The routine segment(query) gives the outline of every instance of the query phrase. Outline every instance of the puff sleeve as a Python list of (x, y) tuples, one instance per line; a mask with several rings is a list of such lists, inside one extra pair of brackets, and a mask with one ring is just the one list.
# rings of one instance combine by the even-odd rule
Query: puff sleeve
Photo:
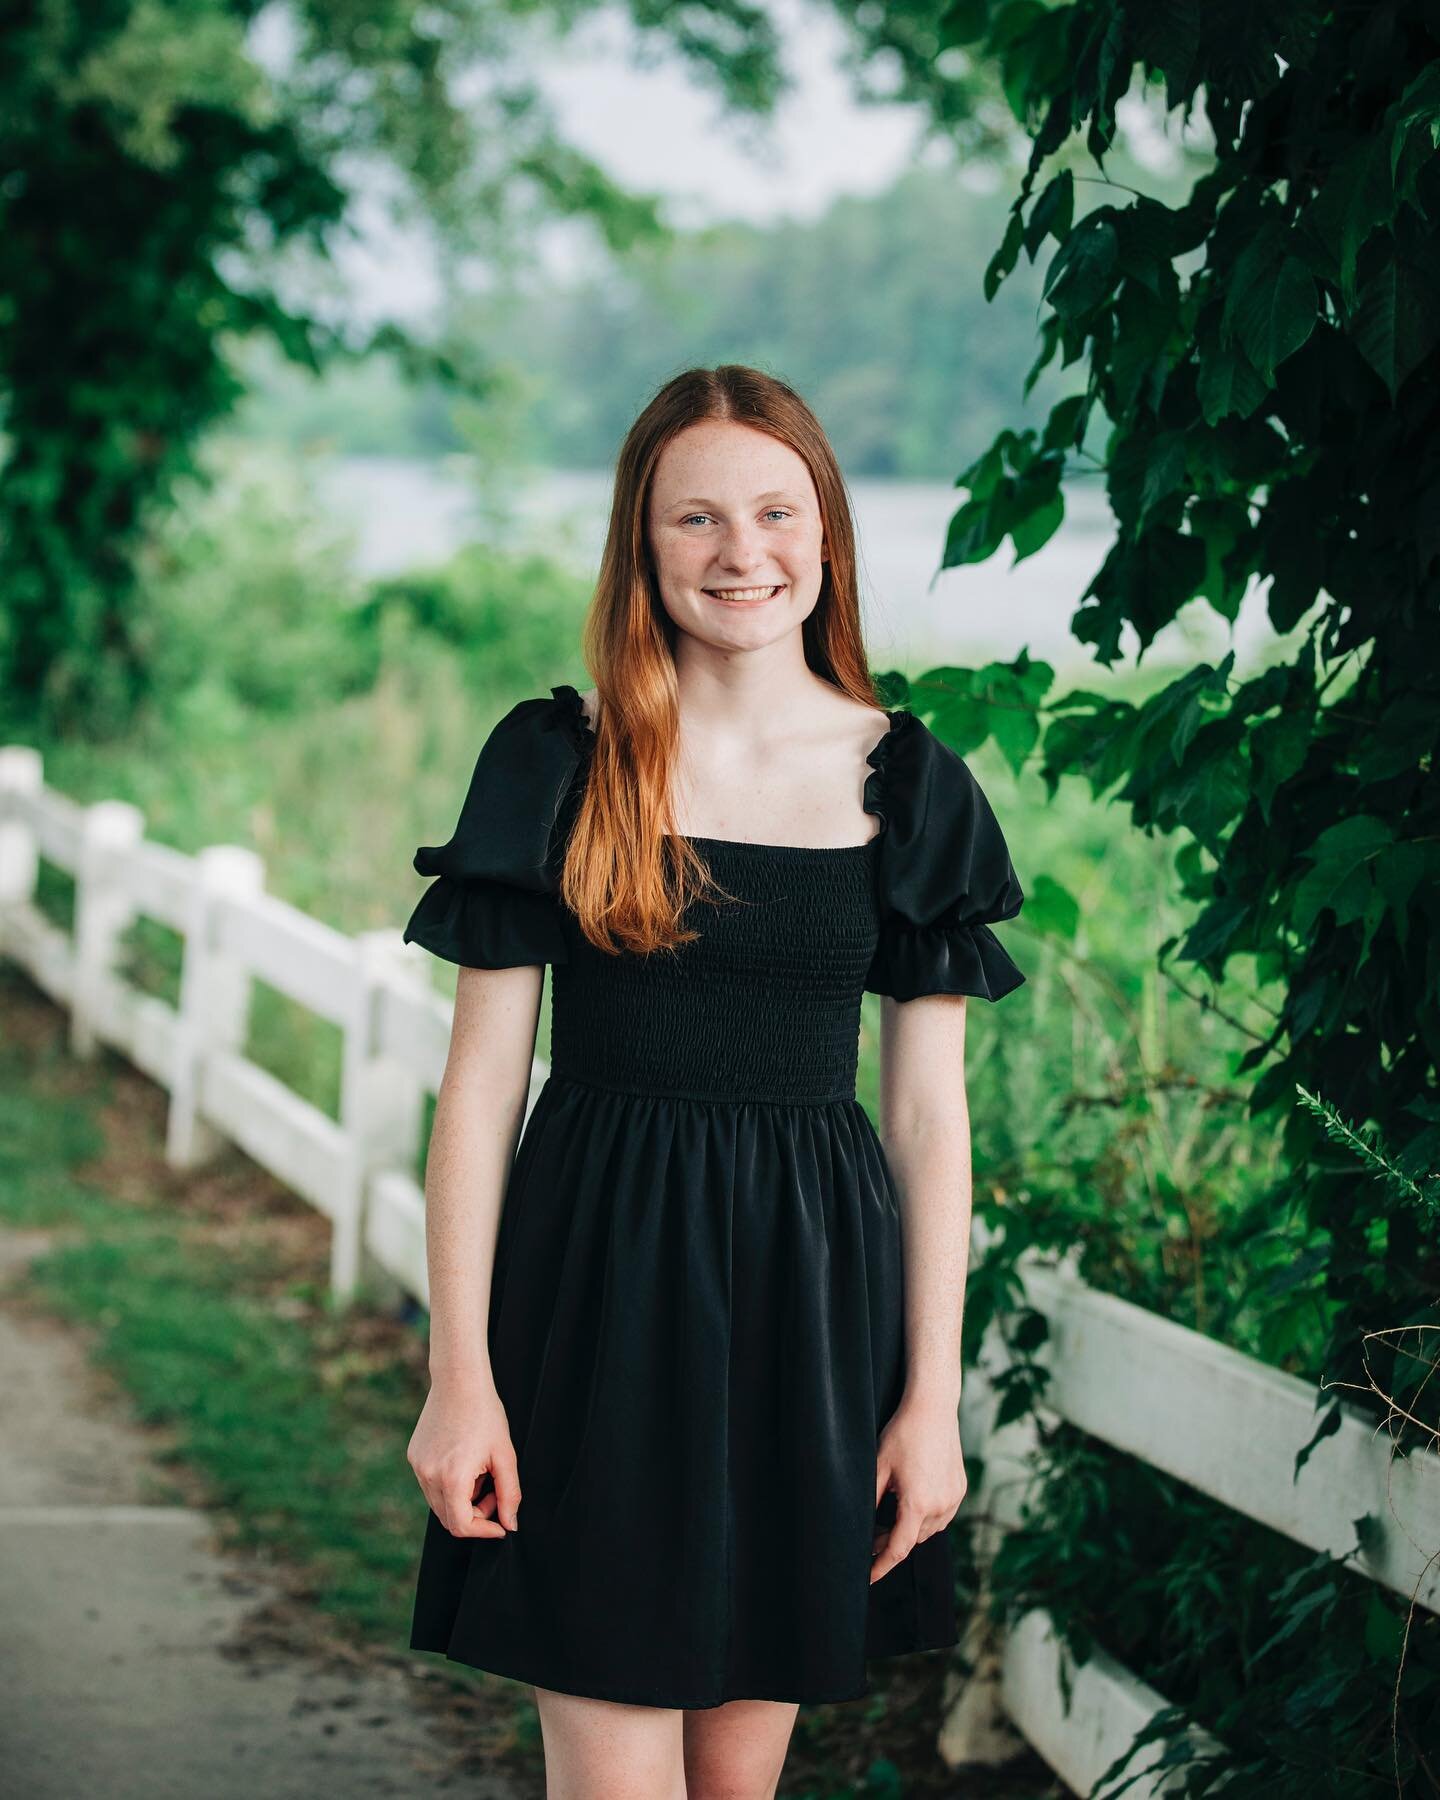
[(481, 747), (453, 835), (445, 845), (417, 848), (412, 863), (418, 873), (434, 877), (404, 929), (404, 942), (417, 942), (437, 956), (463, 966), (494, 968), (565, 962), (568, 956), (558, 902), (557, 825), (580, 755), (573, 722), (557, 689), (550, 698), (524, 699), (500, 720)]
[(987, 799), (965, 762), (915, 715), (901, 712), (874, 765), (867, 806), (882, 816), (879, 868), (881, 933), (865, 983), (866, 989), (903, 1000), (934, 993), (974, 995), (994, 1001), (1023, 984), (1026, 978), (989, 926), (1018, 915), (1024, 899), (1003, 834)]

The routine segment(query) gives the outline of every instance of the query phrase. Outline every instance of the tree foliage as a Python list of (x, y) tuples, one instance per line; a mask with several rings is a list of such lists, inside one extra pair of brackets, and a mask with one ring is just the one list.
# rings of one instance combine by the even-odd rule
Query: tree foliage
[[(544, 218), (586, 216), (619, 248), (662, 230), (652, 199), (623, 192), (560, 136), (527, 71), (547, 39), (593, 11), (597, 0), (500, 0), (383, 0), (363, 8), (312, 0), (281, 11), (250, 0), (22, 0), (0, 19), (0, 393), (9, 452), (0, 471), (0, 698), (13, 726), (33, 717), (76, 732), (118, 730), (145, 689), (146, 659), (135, 625), (135, 559), (151, 513), (182, 473), (196, 474), (195, 443), (241, 392), (229, 344), (258, 333), (310, 368), (381, 346), (484, 394), (484, 354), (455, 343), (424, 344), (391, 323), (354, 337), (303, 294), (303, 273), (323, 264), (351, 227), (357, 198), (389, 191), (396, 211), (429, 220), (446, 256), (516, 257)], [(768, 107), (782, 81), (766, 13), (742, 0), (714, 0), (701, 11), (635, 3), (643, 33), (674, 46), (740, 110)]]
[[(1176, 878), (1197, 913), (1164, 954), (1207, 977), (1212, 1001), (1236, 973), (1279, 998), (1273, 1021), (1243, 1059), (1252, 1117), (1283, 1115), (1289, 1168), (1245, 1226), (1255, 1242), (1307, 1235), (1319, 1253), (1297, 1259), (1292, 1284), (1311, 1292), (1330, 1332), (1316, 1376), (1333, 1384), (1311, 1443), (1335, 1426), (1338, 1391), (1364, 1391), (1367, 1333), (1372, 1356), (1435, 1316), (1440, 1260), (1430, 1213), (1367, 1181), (1294, 1093), (1317, 1092), (1362, 1130), (1383, 1132), (1401, 1172), (1418, 1179), (1440, 1147), (1440, 795), (1435, 766), (1440, 729), (1440, 12), (1434, 4), (1131, 7), (1104, 0), (1060, 6), (956, 0), (947, 6), (853, 11), (872, 53), (898, 45), (907, 71), (961, 52), (998, 63), (1005, 93), (1033, 144), (1005, 234), (983, 277), (992, 295), (1026, 257), (1049, 253), (1037, 370), (1076, 365), (1080, 388), (1037, 430), (1005, 431), (957, 478), (966, 493), (947, 534), (945, 566), (1038, 549), (1060, 524), (1092, 412), (1108, 421), (1102, 471), (1116, 534), (1072, 621), (1101, 664), (1142, 656), (1181, 608), (1198, 599), (1232, 622), (1251, 583), (1259, 584), (1284, 651), (1263, 673), (1237, 678), (1234, 655), (1190, 669), (1139, 705), (1083, 690), (1042, 703), (1051, 678), (1023, 657), (1010, 669), (929, 672), (909, 692), (963, 748), (992, 734), (1016, 764), (1034, 754), (1051, 791), (1068, 775), (1123, 803), (1142, 830), (1177, 837)], [(1364, 1792), (1380, 1782), (1434, 1794), (1440, 1667), (1434, 1619), (1413, 1621), (1404, 1686), (1396, 1686), (1388, 1602), (1353, 1590), (1339, 1567), (1307, 1568), (1265, 1598), (1286, 1654), (1252, 1662), (1222, 1647), (1223, 1605), (1197, 1626), (1189, 1657), (1169, 1651), (1177, 1694), (1228, 1735), (1235, 1755), (1188, 1769), (1186, 1792), (1275, 1795)], [(1106, 1500), (1078, 1529), (1052, 1486), (1025, 1540), (1009, 1548), (1012, 1603), (1050, 1602), (1076, 1644), (1115, 1615), (1113, 1570), (1074, 1560), (1107, 1507), (1109, 1544), (1133, 1547), (1145, 1531), (1125, 1477), (1089, 1473)], [(1166, 112), (1209, 121), (1215, 161), (1179, 206), (1106, 186), (1117, 112), (1138, 78), (1163, 89)], [(1402, 1405), (1433, 1409), (1428, 1361), (1397, 1349), (1380, 1382)], [(1078, 132), (1099, 171), (1097, 203), (1084, 208), (1074, 168), (1045, 169)], [(1153, 1654), (1173, 1633), (1160, 1582), (1139, 1645)], [(1205, 1529), (1173, 1544), (1171, 1576), (1204, 1561)], [(1078, 1451), (1057, 1451), (1053, 1482), (1075, 1483)], [(1026, 1228), (1011, 1209), (1012, 1250)]]

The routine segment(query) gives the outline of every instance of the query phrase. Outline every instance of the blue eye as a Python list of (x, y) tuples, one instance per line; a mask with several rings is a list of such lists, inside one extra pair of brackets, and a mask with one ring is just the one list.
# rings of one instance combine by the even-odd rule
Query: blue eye
[[(776, 508), (766, 509), (766, 516), (772, 516), (778, 514), (783, 517), (791, 517), (790, 512), (785, 508)], [(695, 513), (684, 517), (679, 521), (682, 525), (690, 523), (693, 519), (710, 518), (708, 514)]]

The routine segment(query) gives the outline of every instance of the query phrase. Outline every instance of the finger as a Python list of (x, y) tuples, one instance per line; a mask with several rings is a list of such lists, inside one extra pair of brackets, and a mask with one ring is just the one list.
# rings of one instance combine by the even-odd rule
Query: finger
[(456, 1480), (448, 1479), (437, 1484), (437, 1501), (435, 1509), (447, 1531), (454, 1535), (460, 1535), (472, 1512), (471, 1493), (473, 1489)]
[(472, 1512), (471, 1529), (464, 1535), (477, 1536), (506, 1536), (502, 1526), (497, 1521), (498, 1502), (493, 1473), (488, 1469), (483, 1469), (476, 1480), (475, 1487), (483, 1490), (476, 1501), (472, 1495)]
[(888, 1551), (894, 1555), (896, 1563), (904, 1560), (919, 1541), (920, 1528), (925, 1516), (902, 1496), (897, 1509), (897, 1514), (889, 1535)]
[(937, 1512), (927, 1512), (920, 1521), (916, 1536), (917, 1545), (925, 1542), (942, 1530), (947, 1522), (944, 1516)]
[(504, 1536), (503, 1527), (487, 1518), (473, 1505), (471, 1497), (475, 1485), (474, 1481), (453, 1480), (443, 1484), (442, 1493), (445, 1509), (441, 1517), (451, 1535), (459, 1538)]
[(477, 1508), (472, 1510), (469, 1522), (459, 1530), (455, 1531), (453, 1535), (464, 1538), (504, 1538), (507, 1534), (503, 1526)]
[(515, 1453), (512, 1445), (496, 1454), (493, 1467), (493, 1479), (499, 1517), (510, 1530), (518, 1529), (518, 1508), (521, 1496)]
[(895, 1553), (892, 1545), (887, 1541), (872, 1559), (869, 1579), (871, 1586), (897, 1566), (900, 1559)]

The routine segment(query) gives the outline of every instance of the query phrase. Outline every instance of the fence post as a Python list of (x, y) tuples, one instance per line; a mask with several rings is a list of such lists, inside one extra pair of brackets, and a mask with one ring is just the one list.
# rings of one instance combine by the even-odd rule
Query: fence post
[(201, 1091), (207, 1058), (217, 1049), (242, 1049), (247, 1028), (251, 985), (247, 971), (224, 956), (218, 945), (219, 916), (224, 905), (264, 892), (263, 859), (244, 847), (222, 845), (203, 848), (197, 855), (185, 929), (174, 1060), (165, 1149), (167, 1163), (181, 1170), (197, 1167), (215, 1156), (226, 1141), (201, 1115)]
[(349, 1173), (336, 1208), (332, 1246), (332, 1299), (342, 1305), (352, 1299), (362, 1284), (383, 1304), (399, 1305), (406, 1291), (365, 1252), (368, 1207), (375, 1177), (383, 1169), (412, 1168), (418, 1156), (424, 1099), (423, 1083), (405, 1064), (383, 1052), (387, 1037), (383, 1015), (387, 996), (402, 987), (419, 994), (431, 991), (428, 978), (417, 968), (391, 928), (357, 934), (355, 941), (359, 994), (344, 1038), (339, 1111), (340, 1123), (351, 1152)]
[(74, 1055), (87, 1060), (96, 1054), (116, 966), (119, 939), (137, 916), (128, 886), (116, 877), (115, 860), (140, 843), (144, 835), (144, 817), (140, 810), (127, 802), (108, 800), (90, 805), (84, 810), (75, 878), (74, 952), (69, 1039)]
[(9, 798), (40, 795), (43, 785), (43, 761), (39, 751), (26, 745), (0, 746), (0, 948), (3, 948), (6, 909), (32, 902), (37, 886), (39, 857), (36, 835), (29, 821), (12, 813)]
[(990, 1618), (988, 1583), (982, 1566), (976, 1604), (963, 1629), (959, 1654), (969, 1671), (955, 1664), (947, 1671), (942, 1696), (942, 1724), (936, 1749), (948, 1767), (1003, 1767), (1025, 1752), (1026, 1742), (1005, 1714), (1002, 1696), (1002, 1639), (1000, 1627)]
[[(960, 1652), (969, 1673), (956, 1666), (948, 1672), (942, 1699), (942, 1725), (936, 1748), (948, 1766), (1001, 1766), (1023, 1752), (1025, 1740), (1009, 1719), (1002, 1696), (1004, 1633), (989, 1616), (989, 1568), (1005, 1534), (1020, 1519), (1023, 1493), (1032, 1479), (1032, 1460), (1040, 1444), (1034, 1414), (1027, 1413), (997, 1428), (999, 1399), (994, 1380), (1010, 1360), (998, 1322), (992, 1318), (983, 1336), (975, 1364), (963, 1372), (961, 1416), (962, 1448), (982, 1465), (982, 1478), (962, 1503), (960, 1515), (970, 1518), (979, 1585), (975, 1606), (964, 1627)], [(970, 1262), (975, 1266), (993, 1246), (993, 1234), (980, 1219), (972, 1220)]]
[(960, 1657), (968, 1667), (951, 1666), (942, 1693), (942, 1724), (936, 1748), (948, 1766), (1002, 1766), (1023, 1752), (1025, 1740), (1010, 1721), (1002, 1699), (1003, 1630), (990, 1616), (989, 1568), (1008, 1527), (1019, 1516), (1019, 1495), (1029, 1479), (1028, 1462), (1039, 1441), (1034, 1419), (1027, 1415), (996, 1430), (994, 1421), (999, 1403), (989, 1371), (1004, 1365), (1005, 1351), (997, 1326), (992, 1322), (984, 1337), (977, 1363), (964, 1372), (962, 1391), (962, 1448), (982, 1466), (982, 1477), (962, 1503), (960, 1517), (968, 1516), (979, 1583), (975, 1604), (963, 1627)]

